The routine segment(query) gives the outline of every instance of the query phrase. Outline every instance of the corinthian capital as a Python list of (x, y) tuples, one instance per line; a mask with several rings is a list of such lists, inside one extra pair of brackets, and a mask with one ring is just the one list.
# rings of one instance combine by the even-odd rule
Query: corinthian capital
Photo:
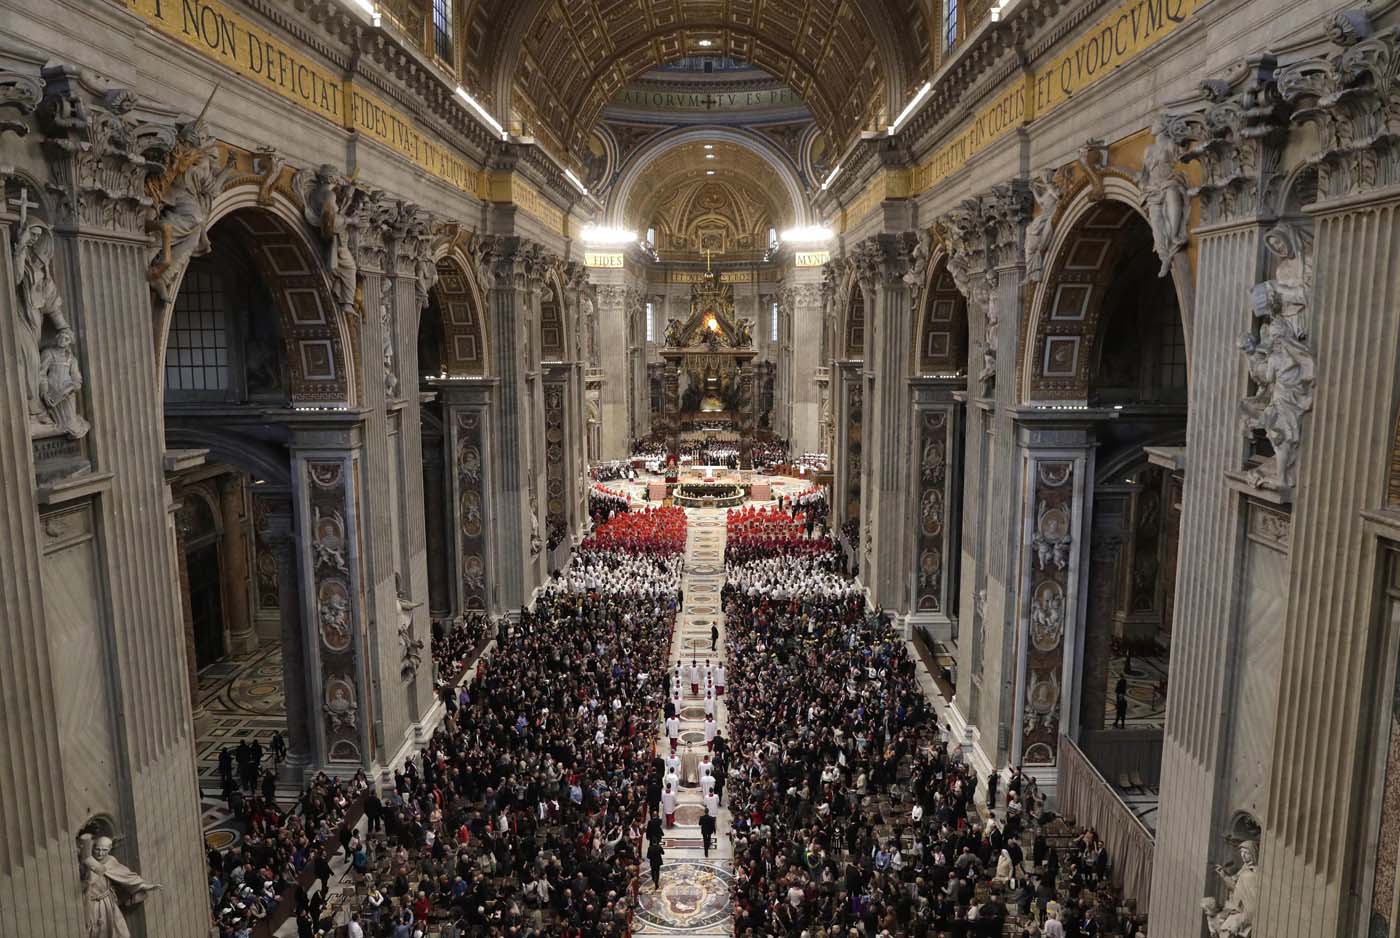
[(1202, 222), (1209, 224), (1265, 214), (1275, 202), (1284, 174), (1281, 166), (1290, 108), (1278, 92), (1275, 57), (1267, 54), (1249, 58), (1247, 75), (1236, 86), (1221, 80), (1203, 81), (1201, 88), (1209, 102), (1204, 110), (1168, 116), (1163, 123), (1163, 132), (1182, 148), (1180, 161), (1198, 163), (1201, 168), (1201, 183), (1189, 191), (1200, 200)]
[(995, 186), (980, 198), (981, 203), (988, 265), (996, 267), (1013, 265), (1021, 262), (1026, 228), (1032, 217), (1034, 201), (1028, 180), (1014, 179)]

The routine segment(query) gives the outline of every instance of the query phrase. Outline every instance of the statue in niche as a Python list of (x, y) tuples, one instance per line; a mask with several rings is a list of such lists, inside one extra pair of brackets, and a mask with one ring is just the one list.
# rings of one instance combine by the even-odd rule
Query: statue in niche
[(994, 384), (996, 376), (996, 364), (998, 341), (997, 336), (999, 317), (998, 300), (995, 288), (998, 275), (993, 271), (989, 271), (980, 284), (974, 286), (975, 304), (985, 313), (985, 337), (983, 347), (983, 366), (977, 380), (989, 386)]
[(585, 292), (579, 298), (579, 337), (581, 344), (581, 356), (585, 367), (595, 367), (596, 344), (595, 321), (595, 306), (591, 297)]
[(79, 412), (78, 397), (83, 386), (83, 377), (76, 357), (72, 349), (74, 338), (71, 329), (65, 328), (60, 330), (41, 353), (39, 376), (39, 392), (48, 422), (72, 439), (78, 439), (86, 435), (91, 427)]
[(52, 269), (55, 244), (51, 228), (43, 220), (27, 217), (27, 209), (23, 209), (12, 253), (20, 326), (16, 332), (19, 349), (21, 378), (25, 385), (30, 426), (35, 431), (49, 430), (53, 425), (40, 392), (42, 361), (41, 349), (47, 326), (54, 332), (72, 332), (63, 313), (63, 300)]
[(207, 254), (211, 248), (207, 235), (207, 222), (213, 201), (219, 193), (230, 170), (228, 160), (208, 131), (203, 117), (214, 97), (212, 93), (203, 111), (192, 121), (180, 125), (174, 146), (169, 154), (163, 172), (147, 181), (146, 188), (154, 207), (145, 227), (152, 237), (147, 278), (155, 295), (163, 304), (171, 302), (174, 277), (191, 257)]
[[(85, 938), (131, 938), (121, 905), (129, 907), (144, 902), (151, 892), (162, 888), (160, 884), (149, 883), (111, 856), (112, 838), (104, 835), (95, 836), (91, 831), (84, 831), (79, 837), (79, 857), (84, 905)], [(118, 902), (124, 896), (125, 902)]]
[(1240, 868), (1234, 873), (1229, 873), (1221, 864), (1214, 867), (1230, 892), (1222, 908), (1215, 899), (1209, 897), (1202, 900), (1201, 907), (1205, 915), (1207, 929), (1212, 938), (1251, 938), (1259, 900), (1260, 884), (1257, 863), (1257, 842), (1248, 839), (1239, 845)]
[(1143, 202), (1148, 214), (1156, 252), (1161, 262), (1159, 277), (1166, 275), (1176, 254), (1184, 248), (1188, 239), (1187, 191), (1188, 183), (1185, 174), (1177, 168), (1182, 148), (1166, 134), (1166, 120), (1160, 116), (1154, 120), (1152, 129), (1155, 139), (1145, 152), (1138, 182), (1143, 191)]
[(385, 388), (386, 396), (391, 399), (398, 393), (399, 381), (396, 372), (393, 327), (389, 290), (385, 290), (381, 297), (380, 316), (382, 336), (382, 348)]
[(665, 343), (667, 347), (675, 348), (681, 347), (683, 322), (679, 319), (673, 318), (668, 320), (665, 336)]
[(736, 323), (735, 335), (733, 346), (737, 348), (746, 348), (753, 346), (752, 330), (755, 322), (751, 319), (739, 319)]
[(332, 280), (336, 301), (345, 314), (354, 315), (356, 311), (358, 267), (349, 239), (351, 219), (358, 210), (363, 194), (352, 178), (346, 179), (332, 164), (322, 164), (313, 172), (300, 170), (294, 179), (295, 187), (302, 195), (304, 203), (303, 214), (307, 223), (319, 233), (323, 243), (323, 263)]
[(1024, 283), (1039, 282), (1044, 275), (1045, 255), (1053, 237), (1053, 227), (1054, 217), (1063, 193), (1056, 181), (1055, 173), (1048, 170), (1031, 178), (1031, 188), (1037, 207), (1037, 214), (1027, 227), (1025, 242), (1026, 270)]
[[(530, 553), (532, 557), (538, 556), (543, 548), (543, 542), (540, 533), (540, 525), (538, 517), (538, 499), (535, 491), (532, 487), (529, 492), (530, 524)], [(533, 468), (528, 477), (533, 479), (535, 475)]]
[(1246, 430), (1264, 432), (1274, 449), (1273, 467), (1261, 467), (1248, 475), (1253, 485), (1286, 489), (1294, 485), (1303, 418), (1312, 408), (1315, 383), (1316, 359), (1307, 344), (1313, 274), (1311, 240), (1302, 229), (1284, 222), (1270, 230), (1264, 239), (1268, 249), (1280, 259), (1275, 278), (1257, 284), (1250, 292), (1254, 318), (1260, 322), (1258, 333), (1242, 336), (1239, 345), (1247, 358), (1250, 377), (1258, 390), (1241, 402), (1240, 411)]

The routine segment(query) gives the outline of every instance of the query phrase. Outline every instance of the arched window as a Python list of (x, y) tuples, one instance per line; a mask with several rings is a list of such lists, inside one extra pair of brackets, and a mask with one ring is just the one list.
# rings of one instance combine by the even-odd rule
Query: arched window
[(222, 276), (216, 271), (200, 265), (191, 265), (175, 301), (165, 358), (166, 388), (178, 396), (222, 398), (229, 388), (229, 338), (227, 326), (227, 300)]

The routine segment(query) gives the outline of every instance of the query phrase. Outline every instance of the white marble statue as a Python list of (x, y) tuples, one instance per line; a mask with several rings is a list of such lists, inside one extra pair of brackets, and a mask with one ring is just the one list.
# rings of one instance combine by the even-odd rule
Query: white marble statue
[(20, 328), (16, 330), (21, 379), (24, 383), (31, 426), (37, 429), (47, 428), (51, 424), (40, 393), (41, 347), (46, 324), (60, 332), (68, 330), (69, 326), (63, 314), (63, 300), (52, 269), (55, 244), (51, 228), (41, 220), (22, 218), (18, 230), (12, 252)]
[(347, 315), (355, 315), (358, 266), (350, 242), (350, 221), (361, 199), (360, 190), (331, 164), (322, 164), (313, 172), (299, 171), (294, 182), (304, 201), (303, 214), (308, 224), (319, 233), (323, 243), (325, 268), (332, 280), (336, 302)]
[(1037, 206), (1037, 214), (1027, 227), (1025, 243), (1026, 268), (1025, 283), (1038, 282), (1043, 278), (1046, 259), (1045, 255), (1053, 237), (1053, 222), (1062, 194), (1052, 171), (1047, 171), (1031, 179), (1031, 187)]
[(1257, 844), (1253, 841), (1245, 841), (1239, 845), (1240, 867), (1233, 875), (1217, 864), (1215, 869), (1230, 892), (1223, 907), (1219, 906), (1214, 898), (1202, 899), (1201, 907), (1205, 915), (1207, 929), (1212, 938), (1251, 938), (1259, 900), (1260, 885), (1257, 864)]
[(391, 399), (398, 393), (399, 383), (396, 371), (392, 314), (389, 298), (389, 291), (385, 290), (381, 298), (380, 318), (381, 322), (385, 390), (386, 396)]
[(121, 907), (143, 903), (150, 893), (161, 888), (159, 884), (147, 883), (135, 872), (129, 869), (111, 856), (112, 838), (105, 836), (96, 836), (87, 831), (79, 836), (79, 857), (84, 904), (85, 938), (131, 938)]
[(999, 304), (996, 288), (996, 273), (990, 272), (973, 287), (974, 297), (973, 303), (984, 314), (985, 326), (983, 349), (983, 365), (978, 377), (978, 381), (988, 384), (995, 382), (998, 344)]
[(45, 347), (41, 354), (39, 373), (39, 392), (48, 422), (72, 439), (81, 438), (88, 433), (90, 426), (79, 411), (79, 396), (84, 383), (81, 369), (72, 348), (74, 340), (71, 329), (64, 328), (59, 331), (52, 342)]
[(1153, 123), (1154, 142), (1147, 148), (1138, 181), (1143, 191), (1143, 204), (1147, 211), (1154, 239), (1154, 246), (1161, 263), (1159, 277), (1168, 274), (1173, 259), (1186, 245), (1188, 238), (1188, 181), (1177, 165), (1181, 154), (1181, 147), (1165, 134), (1165, 120), (1159, 117)]
[(218, 195), (229, 172), (228, 163), (201, 117), (180, 126), (175, 143), (167, 159), (165, 170), (146, 185), (154, 207), (145, 228), (152, 238), (148, 263), (147, 278), (156, 297), (164, 304), (173, 301), (172, 289), (176, 277), (191, 257), (208, 253), (207, 222), (213, 201)]

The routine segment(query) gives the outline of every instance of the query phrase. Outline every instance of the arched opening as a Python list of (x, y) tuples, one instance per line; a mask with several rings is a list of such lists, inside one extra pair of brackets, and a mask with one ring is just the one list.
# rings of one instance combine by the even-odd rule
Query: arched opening
[(910, 365), (916, 451), (920, 462), (913, 480), (917, 505), (914, 533), (914, 567), (909, 578), (916, 633), (936, 662), (935, 679), (946, 684), (945, 693), (952, 695), (958, 643), (966, 639), (966, 631), (960, 627), (959, 576), (962, 549), (963, 467), (967, 420), (964, 404), (957, 398), (967, 385), (968, 353), (967, 305), (947, 267), (947, 256), (934, 258), (924, 292)]
[(429, 611), (435, 637), (441, 639), (464, 622), (465, 617), (485, 612), (489, 602), (485, 539), (486, 470), (483, 445), (489, 389), (478, 380), (486, 374), (486, 352), (480, 293), (462, 261), (451, 252), (436, 261), (437, 278), (418, 323), (417, 343), (420, 381), (422, 466), (427, 553)]
[[(1106, 413), (1097, 424), (1090, 520), (1082, 552), (1088, 583), (1083, 622), (1077, 731), (1080, 747), (1150, 829), (1155, 826), (1169, 667), (1187, 413), (1187, 359), (1183, 318), (1173, 278), (1160, 278), (1149, 225), (1131, 204), (1111, 199), (1086, 205), (1067, 227), (1046, 281), (1036, 293), (1041, 303), (1030, 383), (1034, 397), (1083, 402)], [(1046, 634), (1058, 613), (1053, 576), (1037, 573), (1045, 580), (1032, 585), (1032, 616)]]
[[(190, 654), (199, 782), (204, 796), (217, 802), (256, 794), (266, 772), (274, 769), (273, 738), (280, 735), (290, 761), (281, 781), (299, 787), (301, 767), (314, 759), (304, 648), (300, 563), (287, 538), (297, 526), (291, 471), (292, 409), (298, 405), (336, 406), (353, 397), (342, 332), (313, 249), (295, 228), (270, 211), (240, 208), (224, 214), (209, 228), (210, 253), (190, 260), (179, 281), (160, 340), (169, 482), (174, 498), (181, 599)], [(240, 837), (237, 823), (217, 812), (213, 822), (224, 842)], [(227, 748), (235, 764), (231, 786), (220, 767), (220, 753)]]

